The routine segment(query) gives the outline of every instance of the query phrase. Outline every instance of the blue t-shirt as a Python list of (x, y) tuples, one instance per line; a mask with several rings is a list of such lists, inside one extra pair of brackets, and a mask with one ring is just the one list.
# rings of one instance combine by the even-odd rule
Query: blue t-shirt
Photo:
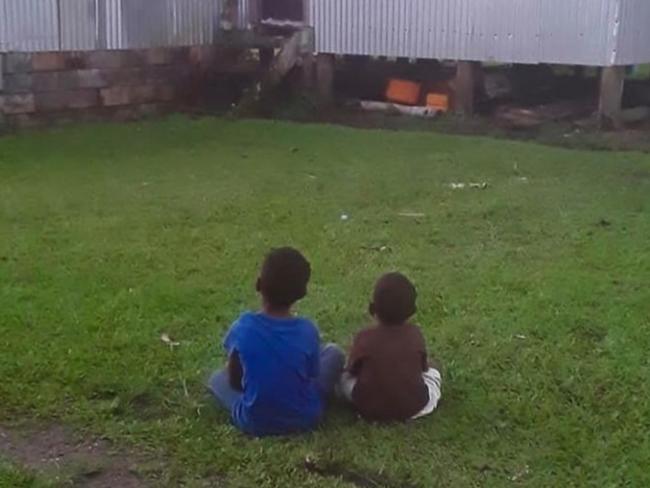
[(254, 436), (280, 435), (313, 429), (320, 419), (322, 412), (322, 403), (317, 385), (319, 370), (320, 342), (318, 330), (312, 322), (303, 318), (273, 318), (261, 313), (245, 313), (233, 324), (224, 341), (224, 346), (229, 354), (237, 350), (243, 369), (243, 394), (241, 399), (235, 403), (232, 413), (233, 423), (243, 431)]

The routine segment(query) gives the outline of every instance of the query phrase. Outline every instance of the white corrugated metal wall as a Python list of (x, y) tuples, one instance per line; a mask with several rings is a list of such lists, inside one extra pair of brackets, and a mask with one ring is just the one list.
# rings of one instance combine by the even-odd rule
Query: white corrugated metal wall
[[(0, 0), (0, 51), (36, 51), (140, 48), (160, 46), (180, 46), (212, 42), (221, 12), (222, 0)], [(242, 5), (250, 0), (241, 0)]]
[[(328, 53), (524, 63), (550, 63), (595, 65), (650, 63), (650, 0), (305, 0), (309, 24), (314, 27), (317, 51)], [(0, 51), (25, 51), (111, 49), (199, 44), (211, 42), (219, 23), (223, 0), (0, 0)], [(237, 26), (244, 29), (257, 18), (257, 0), (239, 0)]]
[(0, 51), (16, 49), (33, 51), (57, 49), (59, 43), (59, 35), (57, 23), (57, 0), (0, 0)]
[(548, 63), (597, 65), (626, 64), (650, 62), (650, 0), (308, 0), (308, 23), (314, 28), (317, 51), (324, 53), (442, 59), (509, 62), (516, 63)]
[(620, 30), (618, 34), (617, 51), (616, 58), (618, 64), (624, 64), (629, 65), (644, 62), (650, 62), (650, 0), (622, 0), (620, 15)]
[(97, 29), (96, 20), (96, 0), (60, 0), (59, 5), (59, 20), (53, 19), (60, 27), (60, 41), (62, 50), (80, 50), (93, 49), (95, 45)]

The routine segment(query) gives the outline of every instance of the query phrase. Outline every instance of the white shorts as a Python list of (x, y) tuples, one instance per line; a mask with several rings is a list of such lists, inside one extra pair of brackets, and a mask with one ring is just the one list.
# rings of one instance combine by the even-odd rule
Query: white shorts
[[(429, 400), (422, 410), (411, 418), (416, 419), (427, 415), (433, 412), (436, 408), (441, 397), (441, 386), (442, 380), (440, 372), (433, 368), (431, 368), (422, 374), (423, 379), (427, 387)], [(356, 384), (357, 378), (353, 376), (348, 372), (344, 372), (341, 379), (340, 386), (340, 392), (348, 401), (352, 401), (352, 393)]]

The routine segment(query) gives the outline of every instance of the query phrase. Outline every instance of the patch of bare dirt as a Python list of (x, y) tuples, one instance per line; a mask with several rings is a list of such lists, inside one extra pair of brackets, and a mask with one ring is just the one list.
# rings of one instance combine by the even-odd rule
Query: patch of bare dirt
[(325, 478), (334, 478), (355, 486), (358, 488), (418, 488), (420, 487), (407, 480), (402, 480), (392, 479), (384, 473), (374, 473), (343, 465), (342, 463), (333, 461), (318, 461), (313, 459), (307, 458), (304, 463), (304, 468), (310, 473)]
[(141, 488), (149, 485), (137, 474), (133, 458), (126, 453), (114, 450), (108, 441), (101, 439), (81, 439), (74, 435), (72, 431), (61, 425), (55, 424), (39, 428), (26, 430), (9, 429), (0, 426), (0, 455), (19, 465), (48, 477), (64, 481), (72, 481), (72, 486), (86, 488)]

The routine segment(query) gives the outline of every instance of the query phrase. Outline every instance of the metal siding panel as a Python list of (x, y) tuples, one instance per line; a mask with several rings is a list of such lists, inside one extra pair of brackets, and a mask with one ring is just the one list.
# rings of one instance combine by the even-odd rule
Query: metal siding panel
[[(307, 4), (308, 18), (315, 31), (316, 51), (333, 53), (528, 63), (538, 62), (600, 65), (650, 63), (650, 2), (646, 0), (309, 0)], [(222, 0), (40, 0), (0, 0), (0, 50), (32, 51), (49, 50), (115, 49), (204, 43), (212, 41), (221, 11)], [(247, 28), (255, 13), (257, 0), (239, 0), (238, 27)]]
[(573, 64), (605, 64), (608, 60), (609, 31), (611, 14), (615, 9), (610, 7), (619, 0), (562, 0), (561, 4), (550, 1), (543, 2), (541, 12), (541, 46), (540, 61)]
[(7, 4), (6, 0), (0, 0), (0, 52), (3, 52), (9, 50), (9, 43), (10, 39), (8, 30), (8, 26), (9, 18), (8, 13)]
[(613, 64), (622, 65), (629, 65), (646, 63), (650, 63), (650, 2), (647, 0), (622, 0), (620, 14), (620, 28), (617, 39), (615, 41), (615, 50)]
[(104, 12), (99, 18), (105, 20), (97, 23), (98, 36), (105, 38), (105, 48), (110, 49), (124, 49), (128, 47), (136, 47), (128, 44), (127, 36), (125, 28), (127, 24), (124, 19), (125, 10), (124, 6), (132, 0), (97, 0), (98, 4), (97, 9)]
[(2, 0), (4, 17), (3, 28), (4, 33), (0, 33), (0, 39), (3, 51), (43, 51), (58, 50), (59, 44), (57, 5), (56, 0)]
[[(95, 49), (124, 49), (211, 43), (214, 37), (215, 27), (220, 15), (221, 0), (107, 0), (0, 0), (0, 51), (90, 50)], [(242, 0), (243, 5), (250, 0)]]
[[(629, 5), (625, 11), (629, 17), (635, 17), (635, 11), (643, 12), (646, 26), (650, 18), (650, 2), (645, 0), (366, 0), (311, 0), (308, 19), (315, 31), (317, 51), (339, 54), (363, 54), (367, 55), (529, 63), (606, 64), (611, 56), (613, 42), (612, 33), (617, 3), (622, 1)], [(628, 47), (641, 45), (648, 31), (632, 24), (622, 35), (625, 56), (632, 50)], [(646, 40), (642, 45), (650, 45)]]
[(95, 49), (97, 40), (96, 25), (96, 4), (95, 0), (60, 0), (60, 26), (61, 50), (90, 50)]
[(212, 26), (217, 17), (210, 7), (215, 4), (210, 0), (172, 0), (171, 19), (173, 27), (170, 31), (172, 36), (168, 43), (175, 45), (187, 45), (198, 44), (209, 42), (212, 38)]
[(154, 3), (147, 0), (122, 0), (121, 7), (121, 13), (126, 45), (131, 48), (148, 48), (169, 45), (173, 30), (173, 23), (171, 22), (173, 5), (170, 0), (158, 0)]

